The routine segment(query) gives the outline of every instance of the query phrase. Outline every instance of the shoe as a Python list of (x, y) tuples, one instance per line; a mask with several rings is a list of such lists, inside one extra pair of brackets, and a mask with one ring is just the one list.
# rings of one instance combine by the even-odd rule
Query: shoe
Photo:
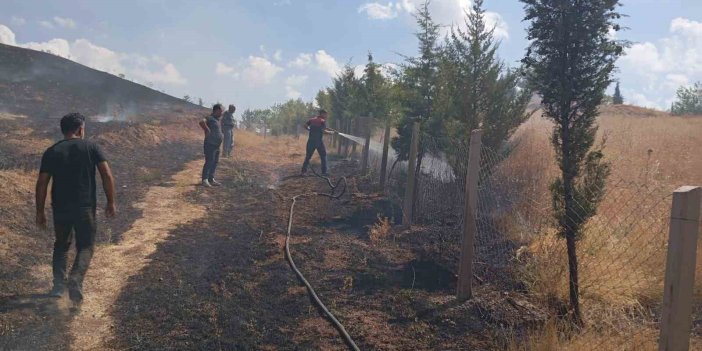
[(203, 179), (201, 184), (203, 185), (201, 186), (208, 187), (212, 187), (212, 186), (208, 180), (207, 179)]
[(70, 282), (68, 287), (70, 300), (74, 302), (75, 303), (81, 303), (83, 300), (83, 296), (81, 287), (78, 284), (74, 282)]
[(58, 298), (62, 297), (63, 294), (65, 290), (65, 286), (62, 284), (55, 284), (49, 294), (50, 297)]
[(211, 186), (219, 186), (223, 185), (219, 182), (213, 179), (209, 180), (209, 182)]

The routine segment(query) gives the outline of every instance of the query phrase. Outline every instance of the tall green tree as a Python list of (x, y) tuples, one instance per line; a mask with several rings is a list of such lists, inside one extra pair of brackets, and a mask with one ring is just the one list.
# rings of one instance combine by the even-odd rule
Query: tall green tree
[(354, 117), (358, 116), (362, 108), (359, 100), (361, 85), (360, 80), (356, 76), (353, 67), (346, 65), (341, 73), (333, 81), (333, 86), (329, 90), (331, 101), (331, 115), (335, 118), (339, 120), (342, 126), (342, 131), (350, 131), (352, 121)]
[(361, 86), (359, 97), (363, 106), (362, 114), (367, 116), (372, 114), (375, 119), (384, 119), (388, 115), (390, 107), (389, 93), (390, 85), (389, 81), (383, 75), (381, 71), (381, 64), (374, 62), (372, 53), (368, 53), (368, 59), (361, 81)]
[(671, 108), (671, 113), (674, 115), (702, 115), (702, 82), (696, 82), (693, 86), (687, 87), (680, 87), (677, 91), (677, 99), (673, 104)]
[(618, 0), (521, 0), (525, 5), (525, 20), (530, 22), (527, 32), (530, 43), (524, 62), (532, 71), (531, 84), (541, 96), (544, 115), (555, 123), (551, 139), (561, 173), (551, 186), (553, 205), (561, 234), (566, 240), (569, 275), (569, 298), (575, 323), (582, 323), (579, 300), (579, 288), (576, 246), (583, 224), (596, 213), (597, 206), (604, 195), (604, 184), (609, 172), (609, 165), (603, 159), (602, 148), (593, 148), (597, 126), (598, 107), (603, 100), (605, 89), (612, 83), (611, 74), (617, 59), (622, 53), (622, 46), (609, 36), (610, 29), (619, 30), (617, 9), (620, 5)]
[(624, 103), (624, 99), (622, 95), (620, 90), (620, 86), (619, 82), (617, 82), (615, 88), (614, 94), (612, 97), (612, 104), (616, 105), (620, 105)]
[[(448, 135), (459, 140), (467, 147), (470, 131), (479, 127), (483, 129), (483, 144), (495, 150), (499, 149), (502, 144), (529, 116), (525, 111), (531, 97), (531, 91), (527, 88), (520, 88), (521, 80), (521, 70), (507, 68), (497, 55), (499, 45), (494, 38), (494, 28), (488, 28), (485, 21), (485, 13), (482, 0), (475, 0), (470, 11), (466, 13), (465, 23), (466, 29), (453, 28), (445, 46), (440, 72), (445, 109), (443, 112), (451, 123), (448, 127)], [(448, 147), (449, 151), (457, 148)]]
[[(397, 160), (408, 160), (412, 133), (412, 126), (416, 118), (419, 119), (422, 133), (431, 136), (439, 136), (443, 131), (443, 123), (434, 113), (434, 107), (438, 94), (439, 65), (441, 54), (441, 48), (439, 44), (439, 35), (440, 25), (434, 22), (429, 11), (429, 2), (427, 1), (419, 9), (415, 16), (419, 29), (415, 34), (419, 43), (419, 57), (406, 57), (398, 72), (397, 83), (399, 90), (398, 98), (402, 108), (397, 124), (397, 136), (393, 138), (391, 144), (397, 155)], [(424, 152), (424, 147), (420, 144), (417, 171), (421, 170), (421, 162)]]

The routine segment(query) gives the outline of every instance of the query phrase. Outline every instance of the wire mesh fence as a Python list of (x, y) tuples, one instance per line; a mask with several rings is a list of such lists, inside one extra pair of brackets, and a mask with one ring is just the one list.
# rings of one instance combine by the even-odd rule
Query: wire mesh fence
[[(590, 192), (605, 191), (596, 212), (591, 218), (570, 218), (575, 222), (584, 222), (578, 231), (577, 246), (579, 294), (584, 327), (575, 331), (563, 332), (556, 328), (558, 348), (571, 349), (625, 349), (634, 350), (657, 349), (665, 273), (672, 190), (642, 179), (618, 179), (610, 175), (603, 189), (585, 190)], [(496, 151), (483, 145), (480, 151), (480, 163), (474, 263), (475, 273), (481, 281), (499, 288), (523, 292), (529, 299), (549, 312), (553, 321), (565, 320), (569, 306), (569, 269), (566, 243), (556, 217), (549, 188), (554, 172), (534, 170), (527, 154), (513, 152), (514, 144)], [(466, 171), (468, 163), (468, 144), (466, 140), (454, 140), (423, 135), (420, 144), (414, 206), (414, 223), (435, 228), (456, 248), (460, 247), (464, 220)], [(407, 182), (407, 161), (396, 161), (391, 149), (386, 193), (401, 204)], [(698, 278), (695, 289), (692, 342), (693, 347), (702, 345), (702, 282)], [(368, 162), (373, 173), (379, 171), (381, 153), (372, 149)], [(583, 209), (593, 206), (584, 199), (598, 198), (593, 194), (575, 202), (573, 206)], [(543, 338), (544, 330), (533, 330), (531, 338)], [(585, 212), (575, 210), (572, 215), (578, 216)], [(524, 345), (529, 345), (529, 336), (525, 336)], [(698, 261), (697, 270), (702, 272), (702, 264)]]

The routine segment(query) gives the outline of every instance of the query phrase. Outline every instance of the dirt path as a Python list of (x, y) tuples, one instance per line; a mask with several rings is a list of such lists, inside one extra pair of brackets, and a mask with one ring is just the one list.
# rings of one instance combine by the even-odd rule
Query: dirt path
[(69, 331), (73, 339), (72, 350), (94, 350), (107, 348), (105, 341), (111, 339), (114, 322), (110, 311), (118, 295), (130, 277), (138, 273), (149, 261), (148, 257), (156, 250), (158, 244), (167, 238), (171, 230), (181, 225), (187, 224), (204, 216), (205, 212), (204, 206), (191, 203), (184, 195), (193, 189), (193, 179), (198, 179), (197, 175), (201, 162), (195, 160), (185, 165), (184, 169), (175, 175), (166, 184), (150, 187), (143, 201), (133, 206), (143, 210), (143, 216), (134, 222), (131, 228), (122, 235), (122, 239), (117, 245), (101, 246), (96, 251), (87, 276), (84, 291), (86, 298), (78, 313), (70, 324)]

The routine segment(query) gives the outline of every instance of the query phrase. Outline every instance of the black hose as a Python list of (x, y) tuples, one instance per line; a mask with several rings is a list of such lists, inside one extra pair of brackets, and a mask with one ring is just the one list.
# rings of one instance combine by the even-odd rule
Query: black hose
[[(346, 191), (347, 184), (344, 176), (334, 184), (330, 178), (319, 175), (312, 169), (314, 174), (322, 179), (326, 179), (331, 189), (331, 193), (309, 193), (297, 195), (292, 198), (292, 202), (290, 207), (289, 218), (285, 243), (285, 256), (294, 271), (298, 277), (303, 283), (316, 304), (332, 322), (349, 347), (351, 349), (356, 351), (360, 350), (355, 343), (344, 327), (327, 308), (320, 299), (311, 285), (297, 267), (291, 255), (289, 247), (295, 206), (298, 198), (310, 196), (325, 196), (335, 199), (339, 199)], [(343, 182), (343, 187), (340, 194), (336, 194), (336, 190)]]

